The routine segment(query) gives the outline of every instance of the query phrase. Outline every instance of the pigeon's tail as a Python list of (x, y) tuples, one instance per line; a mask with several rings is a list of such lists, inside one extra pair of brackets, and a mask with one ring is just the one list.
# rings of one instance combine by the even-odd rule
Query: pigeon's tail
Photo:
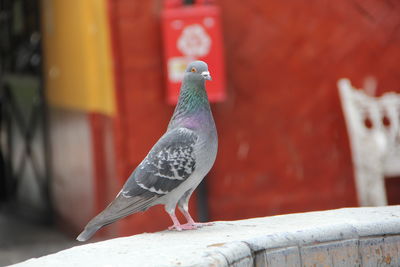
[(85, 228), (76, 239), (77, 240), (81, 242), (87, 241), (89, 239), (103, 226), (89, 226)]
[(82, 242), (86, 241), (92, 237), (99, 229), (133, 213), (146, 210), (148, 208), (153, 205), (154, 200), (158, 196), (152, 196), (146, 198), (142, 196), (132, 197), (127, 198), (119, 194), (115, 200), (104, 210), (90, 221), (86, 226), (84, 230), (77, 238), (77, 240)]

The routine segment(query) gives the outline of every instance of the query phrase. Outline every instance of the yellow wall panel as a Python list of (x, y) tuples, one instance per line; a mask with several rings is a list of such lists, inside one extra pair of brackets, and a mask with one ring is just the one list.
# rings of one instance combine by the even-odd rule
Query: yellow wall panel
[(112, 116), (115, 112), (114, 85), (112, 67), (112, 59), (110, 46), (109, 29), (107, 21), (107, 13), (105, 0), (42, 0), (43, 38), (45, 69), (46, 94), (50, 105), (70, 109), (75, 109), (93, 112), (100, 112)]

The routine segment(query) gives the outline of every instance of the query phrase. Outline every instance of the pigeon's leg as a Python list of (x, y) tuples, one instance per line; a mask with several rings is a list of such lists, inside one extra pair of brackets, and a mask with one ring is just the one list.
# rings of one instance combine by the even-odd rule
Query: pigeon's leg
[(205, 223), (195, 222), (191, 216), (189, 212), (188, 202), (189, 202), (190, 197), (194, 190), (189, 190), (182, 196), (178, 203), (178, 207), (179, 209), (185, 217), (187, 221), (187, 223), (182, 225), (181, 224), (182, 228), (187, 229), (196, 229), (199, 227), (213, 225), (213, 223), (209, 222), (210, 223)]
[(177, 218), (175, 214), (175, 211), (171, 211), (173, 212), (168, 212), (168, 213), (170, 217), (173, 222), (173, 223), (174, 224), (167, 229), (172, 230), (174, 229), (180, 231), (182, 230), (182, 226)]
[(182, 213), (185, 217), (188, 223), (181, 225), (182, 229), (196, 229), (203, 226), (209, 226), (214, 224), (211, 222), (203, 223), (199, 222), (195, 222), (191, 216), (187, 208), (185, 207), (180, 207), (179, 205), (179, 208)]

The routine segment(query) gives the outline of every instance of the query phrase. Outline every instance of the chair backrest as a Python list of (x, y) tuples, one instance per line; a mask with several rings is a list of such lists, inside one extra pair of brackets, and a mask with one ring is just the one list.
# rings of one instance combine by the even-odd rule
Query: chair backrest
[[(383, 171), (390, 169), (388, 172), (393, 175), (400, 174), (400, 94), (390, 92), (385, 94), (380, 97), (373, 97), (366, 94), (364, 90), (358, 90), (353, 87), (348, 79), (339, 79), (338, 84), (344, 115), (348, 130), (353, 157), (353, 161), (355, 165), (363, 164), (367, 157), (371, 157), (379, 161), (375, 164), (382, 164)], [(385, 162), (392, 162), (386, 165)]]

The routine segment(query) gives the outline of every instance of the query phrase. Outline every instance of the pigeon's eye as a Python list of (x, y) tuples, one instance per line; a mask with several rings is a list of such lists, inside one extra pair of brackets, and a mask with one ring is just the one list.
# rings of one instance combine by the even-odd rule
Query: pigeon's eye
[(192, 67), (191, 72), (193, 72), (193, 73), (197, 71), (196, 68)]

